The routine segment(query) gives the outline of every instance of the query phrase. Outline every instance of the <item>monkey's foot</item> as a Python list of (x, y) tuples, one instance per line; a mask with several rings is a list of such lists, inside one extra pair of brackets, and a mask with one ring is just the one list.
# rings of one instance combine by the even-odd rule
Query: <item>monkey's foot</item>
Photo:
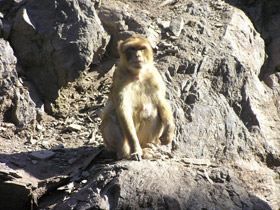
[(143, 159), (153, 160), (154, 158), (154, 149), (148, 148), (144, 148), (143, 150), (142, 148), (143, 154)]
[(158, 149), (155, 145), (151, 146), (154, 148), (144, 148), (142, 149), (143, 153), (142, 159), (143, 157), (143, 159), (154, 160), (161, 159), (162, 155)]
[(131, 153), (131, 158), (129, 159), (133, 160), (140, 161), (142, 160), (142, 158), (141, 154), (137, 153), (133, 153), (132, 155)]

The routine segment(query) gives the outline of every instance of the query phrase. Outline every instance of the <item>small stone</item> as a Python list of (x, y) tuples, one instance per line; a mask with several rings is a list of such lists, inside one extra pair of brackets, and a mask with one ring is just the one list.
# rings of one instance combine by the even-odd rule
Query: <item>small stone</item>
[(57, 151), (62, 152), (60, 151), (65, 151), (64, 146), (63, 144), (60, 144), (51, 149), (54, 151)]
[(27, 164), (16, 161), (12, 161), (12, 163), (18, 167), (23, 168), (27, 166), (25, 165)]
[(182, 161), (183, 162), (187, 164), (200, 165), (210, 166), (211, 164), (210, 160), (208, 159), (203, 159), (187, 158), (183, 158)]
[(75, 187), (74, 186), (74, 182), (72, 182), (64, 186), (58, 188), (57, 190), (64, 191), (67, 193), (71, 193), (74, 189)]
[(68, 162), (69, 164), (73, 164), (77, 159), (76, 158), (72, 158), (68, 160)]
[(82, 128), (83, 127), (77, 124), (70, 124), (68, 127), (69, 130), (76, 131), (80, 131)]
[(88, 144), (94, 144), (96, 141), (96, 130), (95, 130), (91, 133), (90, 138)]
[(170, 21), (166, 21), (159, 19), (157, 21), (158, 24), (162, 26), (162, 27), (166, 29), (167, 28), (170, 26)]
[(37, 160), (33, 160), (31, 161), (33, 165), (35, 165), (39, 162)]
[(171, 21), (169, 28), (170, 31), (177, 37), (179, 36), (182, 30), (184, 25), (184, 21), (182, 17), (175, 19)]
[(42, 151), (36, 151), (31, 153), (30, 156), (32, 158), (38, 160), (46, 160), (52, 158), (55, 154), (55, 153), (49, 150), (44, 150)]
[(60, 137), (56, 140), (63, 142), (66, 140), (62, 137)]
[(31, 136), (29, 140), (29, 144), (30, 143), (33, 145), (37, 142), (36, 139), (35, 139)]
[(38, 123), (36, 127), (38, 131), (42, 130), (43, 128), (43, 126), (39, 124)]
[(90, 174), (88, 171), (83, 171), (81, 175), (84, 179), (85, 178), (91, 175)]

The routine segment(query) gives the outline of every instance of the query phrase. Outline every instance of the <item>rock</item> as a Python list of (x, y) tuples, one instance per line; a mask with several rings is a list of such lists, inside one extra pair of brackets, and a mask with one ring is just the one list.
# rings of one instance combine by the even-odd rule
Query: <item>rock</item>
[(233, 55), (238, 57), (239, 61), (243, 63), (248, 67), (252, 68), (252, 71), (257, 75), (259, 75), (262, 64), (263, 65), (265, 57), (264, 42), (259, 33), (255, 29), (249, 18), (245, 15), (243, 11), (239, 10), (235, 10), (232, 15), (231, 19), (226, 29), (224, 37), (229, 43), (232, 49)]
[(88, 145), (89, 144), (94, 144), (96, 141), (96, 130), (93, 130), (89, 137)]
[[(278, 1), (268, 1), (264, 1), (246, 2), (246, 5), (241, 1), (237, 1), (237, 6), (241, 5), (241, 7), (248, 15), (255, 26), (261, 34), (265, 41), (265, 50), (268, 56), (259, 76), (272, 91), (271, 96), (268, 97), (271, 98), (268, 102), (266, 96), (265, 99), (270, 105), (272, 99), (274, 102), (277, 112), (271, 109), (275, 106), (269, 105), (268, 111), (270, 116), (277, 114), (280, 117), (280, 91), (279, 68), (280, 63), (279, 60), (279, 42), (280, 33), (279, 29), (278, 24), (280, 17), (279, 13), (280, 5)], [(270, 135), (270, 142), (266, 142), (272, 145), (273, 148), (279, 148), (279, 138), (272, 137), (274, 132), (269, 132), (272, 131), (263, 124), (270, 123), (268, 122), (259, 121), (263, 123), (262, 127), (266, 130), (266, 135)], [(279, 156), (272, 155), (274, 164), (279, 165)], [(275, 130), (275, 123), (274, 122), (271, 129), (278, 131), (278, 125)], [(258, 113), (263, 112), (258, 108)], [(260, 106), (259, 99), (256, 100)], [(271, 151), (271, 155), (276, 153)]]
[(0, 169), (1, 167), (0, 174), (1, 180), (12, 180), (16, 178), (21, 178), (23, 177), (21, 173), (17, 171), (10, 168), (3, 163), (0, 163)]
[(212, 208), (219, 209), (244, 209), (244, 206), (249, 209), (254, 209), (261, 205), (264, 210), (272, 209), (264, 202), (247, 193), (242, 182), (235, 178), (231, 171), (221, 168), (215, 169), (205, 168), (212, 177), (219, 176), (219, 174), (225, 174), (220, 178), (224, 181), (222, 182), (215, 178), (210, 183), (203, 173), (199, 173), (201, 169), (192, 169), (175, 162), (149, 161), (136, 162), (130, 161), (122, 161), (115, 164), (108, 165), (96, 174), (94, 179), (87, 183), (83, 189), (76, 193), (71, 194), (65, 202), (61, 202), (53, 209), (67, 209), (70, 204), (76, 209), (94, 208), (97, 209), (123, 209), (127, 208), (140, 209), (208, 209)]
[[(23, 175), (17, 171), (10, 168), (6, 165), (1, 163), (0, 166), (0, 202), (1, 208), (6, 209), (26, 209), (24, 208), (30, 209), (32, 205), (31, 197), (31, 193), (32, 191), (31, 187), (34, 187), (30, 181), (31, 181), (31, 179), (27, 181), (27, 180), (23, 178), (26, 175)], [(13, 202), (10, 201), (12, 200)]]
[(61, 190), (65, 191), (65, 192), (70, 194), (74, 189), (75, 189), (74, 184), (75, 183), (71, 182), (70, 183), (64, 186), (58, 188), (57, 190)]
[[(25, 184), (16, 182), (7, 182), (1, 183), (0, 181), (0, 194), (1, 192), (0, 198), (0, 202), (1, 208), (6, 209), (31, 209), (32, 203), (31, 204), (31, 199), (30, 190)], [(13, 200), (13, 202), (9, 201)]]
[(182, 160), (184, 163), (192, 165), (192, 164), (195, 165), (201, 165), (210, 166), (211, 164), (210, 160), (204, 159), (199, 159), (187, 158), (183, 158)]
[(83, 171), (81, 175), (82, 178), (86, 178), (90, 176), (90, 173), (87, 171)]
[(29, 136), (28, 138), (28, 142), (33, 145), (38, 142), (37, 141), (37, 140), (32, 137), (34, 136)]
[(38, 161), (36, 160), (31, 160), (31, 163), (34, 165), (38, 164)]
[(14, 106), (12, 106), (11, 115), (12, 122), (15, 122), (16, 125), (21, 126), (21, 127), (30, 123), (31, 121), (36, 119), (36, 106), (35, 104), (30, 98), (28, 91), (22, 87), (19, 87), (19, 88), (15, 90), (14, 100), (13, 103)]
[(130, 7), (126, 4), (122, 2), (118, 1), (114, 1), (107, 4), (103, 4), (99, 10), (98, 15), (101, 21), (104, 25), (110, 32), (112, 36), (111, 39), (110, 44), (107, 49), (110, 54), (118, 58), (118, 53), (116, 50), (118, 41), (126, 39), (135, 34), (139, 34), (149, 39), (153, 48), (156, 48), (156, 46), (159, 41), (159, 35), (156, 31), (156, 26), (146, 12), (139, 9)]
[(56, 146), (51, 149), (56, 152), (56, 151), (61, 152), (65, 152), (65, 149), (63, 144), (60, 144)]
[(82, 126), (77, 124), (71, 124), (67, 126), (67, 130), (68, 129), (72, 131), (81, 131), (82, 130)]
[(37, 160), (47, 160), (51, 158), (55, 155), (55, 152), (53, 152), (49, 150), (41, 150), (43, 151), (38, 151), (32, 152), (30, 153), (30, 157)]
[(37, 124), (36, 127), (38, 131), (41, 131), (43, 128), (43, 126), (39, 124)]
[(45, 180), (40, 180), (34, 177), (27, 172), (21, 170), (22, 173), (16, 170), (10, 168), (4, 164), (0, 164), (0, 202), (1, 208), (6, 209), (33, 209), (38, 202), (39, 198), (46, 193), (50, 192), (64, 184), (68, 181), (68, 176), (56, 176), (49, 178)]
[(180, 35), (184, 25), (184, 19), (181, 17), (180, 17), (176, 19), (172, 19), (172, 21), (170, 23), (169, 29), (173, 34), (173, 35), (178, 37)]
[(70, 164), (73, 164), (77, 159), (78, 158), (72, 158), (68, 160), (69, 165)]
[(1, 103), (0, 110), (0, 118), (2, 122), (6, 112), (11, 108), (12, 104), (12, 100), (14, 97), (14, 89), (18, 79), (18, 76), (15, 69), (16, 63), (17, 62), (16, 58), (13, 54), (13, 51), (8, 42), (2, 39), (0, 39), (0, 56), (1, 54), (0, 61), (0, 105)]
[(4, 121), (3, 120), (15, 123), (16, 125), (21, 127), (27, 124), (36, 119), (36, 114), (35, 105), (33, 101), (32, 101), (26, 88), (22, 86), (18, 78), (18, 75), (16, 71), (17, 58), (13, 55), (13, 51), (8, 42), (0, 38), (0, 106), (0, 121)]
[(93, 62), (98, 63), (109, 40), (108, 36), (104, 30), (95, 11), (94, 6), (90, 0), (60, 0), (55, 2), (50, 0), (44, 1), (44, 3), (34, 0), (26, 2), (28, 3), (21, 7), (17, 13), (10, 38), (12, 44), (16, 55), (28, 77), (36, 86), (40, 91), (42, 95), (51, 101), (55, 100), (58, 95), (58, 90), (68, 82), (73, 80)]
[(168, 29), (170, 25), (171, 22), (170, 21), (166, 21), (159, 19), (157, 19), (157, 23), (165, 29)]

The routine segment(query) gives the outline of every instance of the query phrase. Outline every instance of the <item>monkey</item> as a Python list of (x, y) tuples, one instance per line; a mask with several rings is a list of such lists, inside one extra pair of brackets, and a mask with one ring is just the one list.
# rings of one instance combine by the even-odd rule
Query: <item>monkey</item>
[(164, 145), (170, 144), (173, 139), (175, 126), (173, 120), (173, 116), (170, 105), (165, 97), (166, 91), (166, 87), (160, 74), (153, 62), (153, 52), (150, 42), (145, 38), (135, 34), (134, 36), (118, 43), (118, 50), (120, 57), (119, 63), (113, 75), (113, 82), (107, 103), (102, 112), (101, 119), (101, 131), (104, 141), (105, 148), (109, 151), (116, 153), (118, 159), (129, 159), (139, 161), (143, 158), (147, 159), (151, 158), (153, 152), (150, 145), (157, 145), (160, 143)]

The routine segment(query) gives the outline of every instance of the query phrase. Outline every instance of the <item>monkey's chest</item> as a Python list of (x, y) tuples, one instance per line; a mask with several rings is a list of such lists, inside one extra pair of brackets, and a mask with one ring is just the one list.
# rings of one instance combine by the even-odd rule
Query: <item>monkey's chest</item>
[(138, 114), (141, 120), (142, 119), (147, 119), (154, 116), (154, 109), (152, 105), (153, 104), (142, 104), (144, 105), (140, 105), (138, 109)]
[(153, 108), (152, 104), (144, 104), (141, 106), (139, 106), (134, 110), (133, 115), (134, 127), (135, 125), (136, 130), (138, 130), (138, 128), (146, 124), (150, 124), (151, 123), (156, 119), (157, 119), (157, 110)]
[(144, 101), (146, 100), (134, 104), (133, 115), (134, 119), (142, 121), (148, 120), (152, 120), (154, 118), (158, 115), (156, 106), (155, 105), (152, 101)]
[(135, 94), (130, 95), (132, 99), (133, 113), (133, 115), (134, 119), (141, 120), (146, 120), (151, 119), (156, 117), (158, 113), (157, 114), (156, 98), (157, 98), (154, 91), (153, 92), (153, 88), (148, 89), (144, 86), (142, 87), (140, 86), (142, 85), (134, 87), (135, 92), (133, 93)]

